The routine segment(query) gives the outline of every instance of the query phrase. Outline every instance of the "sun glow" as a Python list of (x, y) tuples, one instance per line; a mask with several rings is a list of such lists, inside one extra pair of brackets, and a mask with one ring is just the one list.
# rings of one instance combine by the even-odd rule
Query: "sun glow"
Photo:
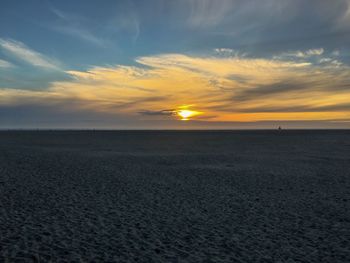
[(192, 117), (197, 115), (201, 113), (197, 112), (197, 111), (186, 110), (188, 109), (185, 109), (177, 111), (177, 114), (182, 118), (180, 119), (185, 121), (188, 120)]

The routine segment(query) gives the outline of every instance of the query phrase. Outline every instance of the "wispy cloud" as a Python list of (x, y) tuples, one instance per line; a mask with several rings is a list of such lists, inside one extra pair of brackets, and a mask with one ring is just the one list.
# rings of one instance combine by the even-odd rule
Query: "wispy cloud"
[(15, 66), (11, 63), (7, 61), (0, 59), (0, 68), (11, 68)]
[(304, 58), (308, 58), (314, 56), (320, 56), (324, 53), (324, 49), (322, 48), (318, 48), (316, 49), (311, 49), (304, 51), (297, 51), (287, 52), (283, 53), (278, 56), (275, 57), (277, 58), (289, 57)]
[(51, 70), (60, 70), (60, 63), (56, 60), (48, 57), (38, 52), (31, 49), (21, 42), (9, 39), (4, 39), (0, 38), (0, 47), (7, 52), (18, 59), (37, 67), (38, 67)]
[(138, 113), (142, 115), (155, 116), (170, 116), (175, 114), (176, 113), (176, 109), (168, 109), (164, 110), (142, 110), (138, 112)]
[(243, 57), (247, 56), (247, 53), (243, 53), (239, 51), (233, 49), (227, 48), (215, 48), (214, 51), (216, 55), (224, 57)]
[(273, 57), (274, 59), (281, 60), (293, 60), (297, 61), (311, 64), (312, 63), (317, 63), (322, 64), (323, 67), (333, 68), (336, 67), (340, 67), (344, 64), (339, 59), (340, 52), (337, 50), (335, 50), (331, 52), (326, 52), (325, 49), (321, 48), (314, 48), (316, 49), (311, 49), (303, 51), (292, 51), (284, 52), (280, 54)]
[(348, 30), (350, 21), (350, 0), (343, 0), (341, 1), (340, 1), (342, 5), (342, 12), (338, 18), (336, 22), (337, 22), (335, 26), (341, 29), (343, 29)]
[(140, 22), (136, 13), (129, 11), (124, 14), (120, 14), (118, 15), (113, 19), (109, 22), (108, 27), (109, 28), (111, 32), (115, 32), (118, 34), (123, 33), (127, 33), (127, 34), (131, 39), (134, 44), (138, 39), (141, 32), (141, 29)]
[(53, 28), (58, 31), (65, 34), (69, 35), (73, 37), (80, 38), (80, 39), (101, 47), (105, 47), (106, 46), (108, 42), (105, 40), (96, 36), (90, 32), (86, 29), (78, 26), (66, 25), (57, 25), (53, 27)]
[(190, 105), (193, 110), (203, 112), (197, 119), (211, 121), (252, 121), (275, 120), (311, 120), (342, 119), (347, 118), (350, 112), (348, 105), (349, 97), (350, 70), (346, 65), (336, 66), (329, 64), (308, 63), (306, 59), (300, 62), (293, 58), (280, 60), (262, 58), (209, 56), (205, 57), (191, 56), (180, 54), (164, 54), (156, 56), (141, 57), (136, 60), (141, 65), (135, 66), (118, 65), (109, 67), (95, 67), (85, 71), (68, 71), (75, 81), (56, 81), (47, 90), (34, 93), (5, 90), (0, 90), (0, 96), (3, 102), (10, 104), (14, 101), (27, 100), (33, 97), (40, 101), (79, 101), (78, 106), (80, 110), (94, 111), (102, 114), (124, 116), (136, 121), (150, 119), (175, 119), (173, 112), (185, 105)]
[(116, 36), (121, 36), (130, 38), (132, 42), (136, 42), (140, 33), (140, 23), (136, 12), (128, 4), (120, 10), (116, 10), (115, 14), (104, 17), (97, 23), (92, 23), (93, 21), (88, 16), (84, 16), (80, 14), (66, 12), (53, 7), (51, 8), (51, 12), (55, 14), (57, 19), (54, 23), (50, 25), (50, 28), (56, 31), (70, 36), (99, 47), (109, 47), (115, 42), (111, 40)]
[(232, 10), (234, 7), (233, 1), (229, 0), (214, 1), (212, 0), (191, 0), (187, 1), (189, 13), (188, 21), (189, 25), (193, 27), (207, 27), (216, 26), (220, 24)]
[(55, 14), (58, 19), (56, 23), (50, 26), (52, 29), (75, 38), (77, 38), (90, 43), (97, 46), (103, 47), (107, 46), (109, 42), (105, 39), (98, 36), (90, 30), (88, 28), (86, 25), (87, 20), (84, 17), (67, 13), (60, 10), (56, 8), (51, 8), (51, 11)]

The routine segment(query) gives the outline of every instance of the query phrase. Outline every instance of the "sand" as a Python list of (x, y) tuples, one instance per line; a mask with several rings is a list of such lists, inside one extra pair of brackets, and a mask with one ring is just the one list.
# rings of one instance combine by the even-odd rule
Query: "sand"
[(333, 262), (350, 262), (350, 131), (284, 131), (186, 132), (126, 131), (120, 132), (104, 131), (2, 131), (0, 138), (0, 262)]

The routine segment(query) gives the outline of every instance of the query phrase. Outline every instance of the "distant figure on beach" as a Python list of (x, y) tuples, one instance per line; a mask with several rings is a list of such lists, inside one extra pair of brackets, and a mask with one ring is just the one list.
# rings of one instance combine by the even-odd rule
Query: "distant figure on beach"
[(282, 129), (280, 125), (278, 128), (278, 131), (282, 131)]

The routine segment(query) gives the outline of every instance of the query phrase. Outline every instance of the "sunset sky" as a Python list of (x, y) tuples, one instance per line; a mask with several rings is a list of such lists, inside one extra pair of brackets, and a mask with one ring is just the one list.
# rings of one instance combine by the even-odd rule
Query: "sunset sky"
[(106, 0), (100, 1), (75, 0), (45, 0), (0, 0), (0, 129), (17, 128), (166, 129), (206, 129), (275, 128), (279, 126), (290, 128), (350, 128), (350, 0), (175, 0)]

